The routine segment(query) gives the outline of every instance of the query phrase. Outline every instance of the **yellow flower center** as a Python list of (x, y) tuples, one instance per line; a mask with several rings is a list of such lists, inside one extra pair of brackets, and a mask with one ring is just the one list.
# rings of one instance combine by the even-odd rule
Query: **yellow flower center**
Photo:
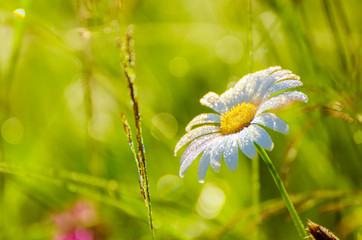
[(224, 135), (235, 133), (240, 131), (245, 127), (249, 126), (251, 121), (252, 121), (256, 113), (256, 108), (253, 104), (247, 103), (243, 103), (236, 106), (235, 106), (229, 111), (223, 115), (220, 123), (221, 133)]

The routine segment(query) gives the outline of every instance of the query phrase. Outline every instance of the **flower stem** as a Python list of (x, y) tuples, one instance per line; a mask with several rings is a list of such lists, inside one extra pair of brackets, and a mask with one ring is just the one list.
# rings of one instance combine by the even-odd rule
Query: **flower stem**
[(260, 239), (260, 222), (259, 218), (260, 208), (260, 183), (259, 179), (260, 174), (259, 169), (259, 158), (258, 156), (254, 159), (252, 159), (252, 177), (251, 175), (252, 181), (252, 199), (253, 211), (254, 219), (256, 226), (256, 230), (255, 230), (253, 235), (253, 239)]
[(255, 145), (257, 150), (267, 166), (271, 174), (284, 201), (293, 221), (298, 232), (300, 236), (300, 237), (304, 238), (308, 236), (308, 235), (298, 214), (295, 209), (283, 184), (281, 179), (278, 174), (272, 162), (267, 154), (263, 148), (256, 144)]

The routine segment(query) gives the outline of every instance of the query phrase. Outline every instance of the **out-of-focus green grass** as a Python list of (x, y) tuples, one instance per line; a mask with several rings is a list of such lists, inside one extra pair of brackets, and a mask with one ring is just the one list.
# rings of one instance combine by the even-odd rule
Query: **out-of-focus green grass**
[[(205, 184), (198, 184), (196, 175), (197, 160), (189, 169), (184, 179), (178, 177), (179, 157), (173, 157), (173, 147), (184, 132), (184, 127), (196, 114), (209, 111), (197, 102), (208, 90), (221, 94), (229, 85), (248, 73), (277, 64), (301, 76), (304, 86), (301, 90), (309, 96), (308, 104), (298, 104), (277, 113), (290, 125), (290, 134), (284, 135), (270, 132), (276, 146), (270, 155), (295, 201), (296, 207), (305, 223), (307, 218), (330, 229), (343, 239), (358, 239), (362, 237), (362, 162), (361, 100), (362, 86), (360, 73), (362, 20), (359, 0), (252, 1), (252, 60), (248, 56), (248, 1), (200, 0), (155, 0), (43, 1), (1, 1), (0, 6), (0, 160), (1, 180), (0, 191), (0, 239), (51, 239), (55, 228), (52, 215), (65, 209), (78, 199), (87, 199), (96, 204), (107, 239), (151, 239), (146, 213), (138, 184), (138, 174), (122, 128), (121, 113), (132, 119), (130, 102), (116, 43), (122, 40), (127, 24), (134, 24), (137, 77), (136, 84), (141, 108), (154, 219), (157, 239), (252, 239), (255, 225), (251, 203), (251, 162), (242, 155), (239, 159), (239, 168), (231, 173), (224, 165), (218, 174), (209, 169)], [(298, 239), (296, 230), (289, 218), (268, 170), (261, 163), (261, 220), (260, 233), (262, 239)], [(26, 16), (23, 20), (11, 13), (18, 8), (25, 8)]]

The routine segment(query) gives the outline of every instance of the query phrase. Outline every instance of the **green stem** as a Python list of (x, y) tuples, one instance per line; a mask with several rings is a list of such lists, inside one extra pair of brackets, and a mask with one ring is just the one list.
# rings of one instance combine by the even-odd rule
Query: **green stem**
[(259, 218), (260, 208), (260, 183), (259, 179), (260, 174), (259, 169), (259, 158), (258, 156), (254, 159), (252, 159), (252, 177), (251, 175), (252, 181), (252, 199), (253, 209), (254, 219), (256, 224), (256, 228), (253, 239), (260, 239), (259, 232), (260, 231), (259, 226), (260, 222)]
[(308, 235), (302, 222), (292, 203), (286, 190), (283, 184), (281, 179), (278, 174), (272, 162), (267, 154), (263, 148), (256, 144), (255, 145), (255, 146), (268, 168), (271, 174), (284, 201), (293, 221), (298, 232), (300, 236), (300, 237), (304, 238), (308, 236)]

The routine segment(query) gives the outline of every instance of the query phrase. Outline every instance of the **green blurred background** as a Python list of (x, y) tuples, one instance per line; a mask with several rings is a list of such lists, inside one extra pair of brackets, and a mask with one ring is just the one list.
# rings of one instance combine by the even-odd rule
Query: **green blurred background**
[[(342, 239), (362, 239), (362, 120), (361, 45), (362, 21), (360, 0), (270, 0), (266, 1), (226, 0), (55, 0), (51, 1), (39, 0), (8, 1), (0, 0), (0, 7), (0, 214), (0, 239), (56, 239), (62, 228), (55, 217), (68, 212), (80, 201), (88, 201), (96, 216), (92, 221), (75, 223), (98, 234), (96, 239), (151, 239), (146, 210), (139, 187), (137, 169), (122, 126), (121, 113), (134, 125), (126, 81), (120, 63), (120, 52), (116, 44), (122, 41), (128, 24), (134, 24), (134, 38), (137, 75), (136, 86), (141, 110), (156, 239), (299, 239), (273, 181), (266, 167), (260, 162), (260, 188), (261, 206), (259, 236), (251, 202), (251, 161), (240, 154), (238, 170), (230, 172), (224, 164), (218, 174), (209, 169), (204, 185), (197, 182), (197, 159), (182, 180), (178, 176), (180, 156), (173, 157), (173, 149), (188, 122), (196, 115), (210, 110), (199, 104), (199, 99), (210, 90), (220, 94), (244, 75), (274, 65), (279, 65), (298, 74), (305, 85), (300, 89), (310, 97), (307, 104), (300, 103), (276, 113), (290, 125), (291, 132), (287, 135), (270, 132), (276, 147), (269, 154), (288, 189), (304, 223), (309, 219), (328, 228)], [(17, 8), (25, 8), (25, 18), (12, 12)], [(71, 216), (66, 224), (73, 225)]]

